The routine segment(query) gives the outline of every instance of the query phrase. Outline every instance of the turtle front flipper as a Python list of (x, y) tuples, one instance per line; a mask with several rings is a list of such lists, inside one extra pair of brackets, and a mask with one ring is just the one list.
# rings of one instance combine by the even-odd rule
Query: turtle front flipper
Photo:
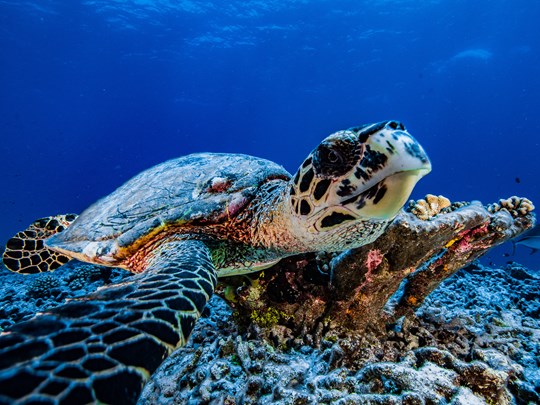
[(77, 214), (66, 214), (47, 217), (39, 219), (32, 223), (26, 230), (19, 232), (7, 242), (5, 250), (3, 254), (3, 263), (10, 271), (26, 274), (30, 274), (54, 270), (71, 260), (70, 257), (50, 249), (45, 246), (44, 240), (62, 231), (66, 228), (77, 218)]
[(75, 300), (13, 327), (0, 337), (0, 403), (12, 403), (18, 400), (30, 403), (59, 403), (74, 404), (94, 402), (100, 403), (129, 404), (135, 403), (146, 381), (167, 356), (176, 348), (185, 344), (196, 322), (212, 294), (218, 280), (208, 248), (200, 241), (164, 241), (146, 257), (146, 267), (143, 273), (133, 276), (128, 282), (103, 288), (92, 294)]

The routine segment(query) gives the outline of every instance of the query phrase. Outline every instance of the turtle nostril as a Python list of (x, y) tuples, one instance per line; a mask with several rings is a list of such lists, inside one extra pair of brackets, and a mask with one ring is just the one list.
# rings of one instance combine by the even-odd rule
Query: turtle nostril
[(397, 121), (389, 121), (387, 124), (387, 126), (394, 130), (405, 130), (405, 129), (404, 125), (401, 122)]

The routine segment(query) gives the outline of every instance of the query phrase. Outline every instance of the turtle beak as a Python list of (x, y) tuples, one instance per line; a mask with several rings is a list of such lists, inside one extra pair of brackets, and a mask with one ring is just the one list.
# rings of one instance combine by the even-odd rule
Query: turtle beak
[(367, 202), (361, 210), (361, 216), (371, 218), (385, 220), (389, 220), (394, 218), (409, 199), (413, 189), (420, 179), (430, 171), (422, 169), (399, 172), (386, 178), (374, 186), (378, 190), (385, 190), (384, 194), (379, 199), (376, 194), (375, 198)]
[[(365, 153), (360, 162), (360, 167), (364, 167), (366, 172), (371, 172), (373, 175), (372, 179), (376, 182), (380, 181), (384, 177), (401, 172), (418, 170), (426, 174), (431, 171), (431, 163), (425, 151), (412, 135), (409, 134), (402, 123), (397, 121), (385, 121), (362, 127), (357, 131), (357, 135), (361, 143), (372, 151), (371, 154)], [(384, 170), (381, 170), (380, 176), (377, 176), (376, 169), (373, 165), (373, 156), (379, 154), (385, 157), (385, 165)]]
[(355, 169), (354, 177), (350, 177), (352, 183), (355, 179), (359, 183), (355, 199), (357, 215), (364, 217), (388, 220), (393, 218), (407, 201), (415, 185), (420, 179), (431, 171), (431, 163), (426, 153), (422, 147), (406, 130), (402, 123), (395, 121), (385, 121), (378, 123), (351, 129), (356, 130), (359, 142), (363, 143), (364, 153)]

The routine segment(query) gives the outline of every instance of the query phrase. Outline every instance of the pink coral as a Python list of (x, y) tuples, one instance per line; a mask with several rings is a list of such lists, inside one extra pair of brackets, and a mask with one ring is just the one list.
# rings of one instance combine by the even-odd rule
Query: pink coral
[(488, 231), (488, 224), (484, 224), (484, 225), (462, 233), (459, 235), (463, 238), (455, 245), (455, 250), (460, 253), (464, 253), (476, 247), (475, 245), (477, 241), (473, 239), (476, 235), (481, 234), (486, 234)]
[(381, 252), (377, 249), (373, 249), (368, 252), (367, 258), (365, 262), (365, 266), (367, 267), (369, 273), (376, 269), (381, 263), (384, 257)]

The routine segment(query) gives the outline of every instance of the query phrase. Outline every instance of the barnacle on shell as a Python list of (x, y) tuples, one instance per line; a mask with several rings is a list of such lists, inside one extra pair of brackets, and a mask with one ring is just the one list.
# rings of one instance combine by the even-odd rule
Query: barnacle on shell
[(496, 203), (490, 204), (485, 208), (491, 213), (495, 213), (503, 209), (507, 211), (514, 217), (522, 216), (526, 215), (534, 210), (534, 206), (531, 200), (523, 197), (512, 196), (507, 199), (501, 199)]
[(427, 220), (435, 216), (445, 209), (451, 206), (451, 203), (449, 199), (441, 195), (439, 196), (429, 194), (423, 199), (409, 202), (408, 210), (420, 219), (423, 220)]

